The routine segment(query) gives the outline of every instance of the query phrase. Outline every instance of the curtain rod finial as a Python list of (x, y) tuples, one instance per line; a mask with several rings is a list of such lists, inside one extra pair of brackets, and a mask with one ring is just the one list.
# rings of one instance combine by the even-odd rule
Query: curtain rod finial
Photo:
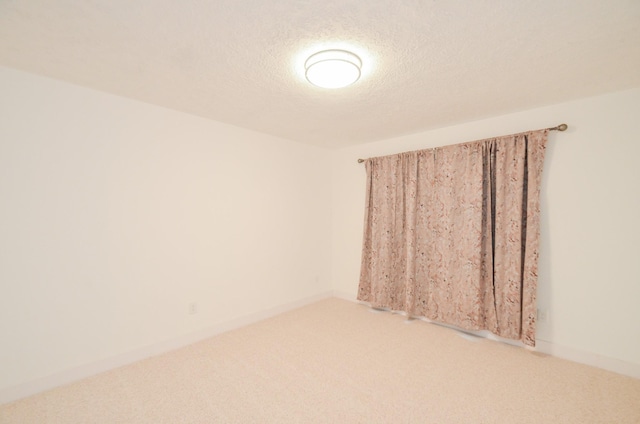
[(559, 131), (566, 131), (568, 128), (567, 124), (561, 124), (556, 127), (556, 129)]
[(362, 163), (366, 160), (362, 159), (358, 159), (357, 161), (358, 163)]

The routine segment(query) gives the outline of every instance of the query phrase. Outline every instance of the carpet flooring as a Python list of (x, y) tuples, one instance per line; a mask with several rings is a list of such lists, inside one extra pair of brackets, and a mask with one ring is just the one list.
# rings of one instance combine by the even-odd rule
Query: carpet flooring
[(492, 423), (563, 423), (640, 423), (640, 380), (484, 339), (469, 340), (450, 329), (386, 312), (375, 312), (363, 305), (332, 298), (223, 334), (172, 352), (151, 358), (15, 402), (0, 406), (0, 423), (40, 424), (103, 423), (348, 423)]

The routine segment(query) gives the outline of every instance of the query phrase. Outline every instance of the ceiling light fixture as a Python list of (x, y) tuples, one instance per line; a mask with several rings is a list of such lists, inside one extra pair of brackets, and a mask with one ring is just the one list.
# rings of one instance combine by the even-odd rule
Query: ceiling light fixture
[(343, 50), (324, 50), (310, 56), (305, 63), (305, 76), (310, 83), (319, 87), (324, 88), (332, 89), (345, 87), (354, 83), (360, 78), (362, 62), (358, 56), (350, 52)]

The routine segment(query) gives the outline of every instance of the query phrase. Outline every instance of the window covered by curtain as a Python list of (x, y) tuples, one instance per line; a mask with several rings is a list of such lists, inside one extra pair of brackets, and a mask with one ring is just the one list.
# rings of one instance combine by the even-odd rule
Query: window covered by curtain
[(539, 193), (548, 130), (531, 132), (365, 160), (367, 175), (365, 224), (361, 272), (358, 299), (377, 307), (406, 311), (410, 316), (421, 317), (471, 330), (488, 330), (502, 337), (519, 340), (532, 347), (535, 343), (535, 328), (539, 227)]

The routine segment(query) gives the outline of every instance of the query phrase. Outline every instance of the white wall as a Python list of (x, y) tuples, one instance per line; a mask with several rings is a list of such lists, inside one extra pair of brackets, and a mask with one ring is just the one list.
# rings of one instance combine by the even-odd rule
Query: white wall
[[(198, 331), (245, 316), (330, 291), (330, 182), (326, 177), (329, 151), (264, 135), (173, 111), (0, 67), (0, 390)], [(197, 301), (197, 315), (188, 314), (189, 303)]]
[[(640, 241), (640, 166), (640, 138), (636, 133), (640, 115), (640, 89), (631, 90), (330, 152), (130, 100), (0, 67), (0, 387), (0, 391), (165, 341), (172, 340), (269, 309), (321, 295), (331, 288), (338, 294), (355, 299), (359, 271), (364, 199), (364, 169), (355, 159), (508, 134), (567, 122), (569, 131), (551, 134), (544, 174), (539, 295), (540, 307), (549, 311), (549, 322), (540, 324), (538, 342), (640, 366), (640, 274), (637, 270)], [(189, 303), (197, 302), (198, 314), (188, 314)], [(330, 159), (333, 187), (326, 178)]]
[[(568, 123), (570, 129), (564, 133), (551, 132), (544, 172), (542, 195), (541, 245), (538, 301), (539, 307), (548, 311), (548, 322), (538, 324), (538, 344), (558, 355), (623, 371), (630, 369), (640, 378), (640, 177), (640, 89), (626, 91), (557, 105), (339, 150), (333, 153), (333, 285), (335, 291), (349, 298), (355, 298), (358, 284), (363, 221), (365, 170), (357, 159), (480, 139)], [(621, 367), (611, 365), (620, 361)]]

